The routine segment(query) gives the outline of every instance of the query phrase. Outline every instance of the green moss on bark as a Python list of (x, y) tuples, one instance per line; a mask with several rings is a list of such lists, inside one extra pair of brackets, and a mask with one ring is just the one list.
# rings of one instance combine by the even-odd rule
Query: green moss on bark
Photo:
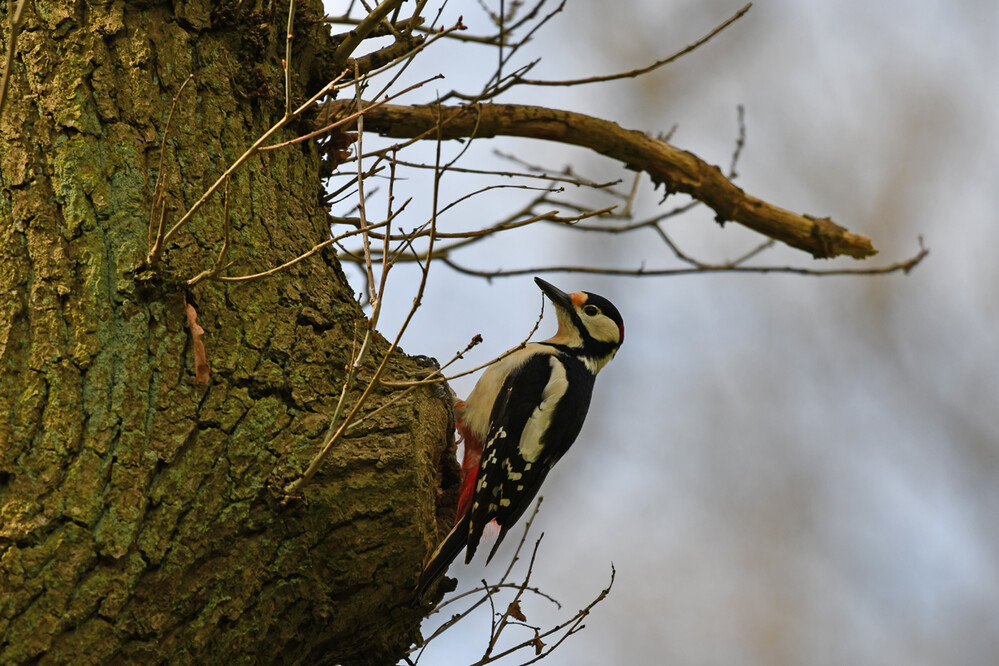
[[(147, 252), (149, 216), (156, 179), (163, 175), (167, 221), (174, 221), (284, 109), (271, 95), (282, 87), (283, 20), (237, 3), (35, 3), (18, 42), (10, 99), (0, 120), (0, 302), (0, 662), (163, 662), (175, 663), (320, 661), (384, 663), (405, 648), (416, 635), (421, 613), (408, 607), (409, 592), (434, 535), (435, 475), (448, 434), (450, 409), (429, 390), (416, 392), (343, 441), (303, 496), (284, 504), (274, 491), (302, 471), (316, 451), (337, 398), (360, 312), (332, 256), (320, 255), (270, 279), (242, 285), (206, 283), (185, 291), (182, 280), (212, 265), (223, 239), (219, 196), (179, 233), (153, 274), (135, 272)], [(327, 237), (315, 148), (306, 144), (255, 158), (230, 184), (234, 273), (258, 271), (286, 260)], [(294, 57), (297, 97), (316, 87), (325, 43), (319, 2), (300, 3), (296, 44), (309, 45)], [(211, 367), (209, 386), (196, 385), (185, 303), (196, 306)], [(160, 144), (173, 97), (189, 74), (195, 77), (177, 105), (161, 165)], [(401, 354), (388, 371), (399, 378), (418, 370)]]

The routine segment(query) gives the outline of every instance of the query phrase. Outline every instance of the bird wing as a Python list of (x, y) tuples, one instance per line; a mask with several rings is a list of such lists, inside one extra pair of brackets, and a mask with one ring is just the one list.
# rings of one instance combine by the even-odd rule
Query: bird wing
[(570, 388), (565, 365), (557, 353), (536, 354), (507, 377), (495, 401), (490, 419), (490, 426), (479, 469), (469, 525), (466, 562), (471, 560), (486, 525), (495, 519), (501, 530), (489, 558), (494, 553), (508, 530), (520, 517), (530, 504), (551, 467), (577, 436), (586, 407), (585, 403), (577, 424), (572, 423), (566, 428), (550, 428), (552, 420), (564, 405), (563, 400)]

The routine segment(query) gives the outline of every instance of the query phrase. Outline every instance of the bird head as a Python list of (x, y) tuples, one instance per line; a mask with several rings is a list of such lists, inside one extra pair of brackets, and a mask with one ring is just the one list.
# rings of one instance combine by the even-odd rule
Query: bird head
[(612, 358), (625, 338), (623, 320), (618, 310), (610, 301), (598, 295), (582, 291), (568, 294), (536, 276), (535, 281), (555, 307), (559, 326), (555, 335), (546, 342), (564, 347), (584, 360), (595, 374)]

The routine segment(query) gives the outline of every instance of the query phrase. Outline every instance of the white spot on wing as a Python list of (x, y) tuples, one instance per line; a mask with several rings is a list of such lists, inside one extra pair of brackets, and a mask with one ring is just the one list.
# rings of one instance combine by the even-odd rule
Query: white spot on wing
[(506, 477), (510, 480), (515, 481), (522, 479), (522, 473), (513, 471), (513, 468), (508, 458), (501, 463), (506, 473)]
[(557, 405), (568, 389), (568, 382), (564, 365), (553, 355), (549, 360), (551, 372), (548, 382), (543, 390), (541, 403), (535, 409), (525, 425), (518, 446), (518, 450), (522, 458), (529, 463), (536, 461), (540, 455), (543, 448), (542, 438), (547, 431)]

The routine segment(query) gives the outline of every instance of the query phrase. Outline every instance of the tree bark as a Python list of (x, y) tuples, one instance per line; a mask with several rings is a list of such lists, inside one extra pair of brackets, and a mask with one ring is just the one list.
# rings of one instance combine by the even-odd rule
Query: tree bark
[[(189, 289), (184, 281), (213, 265), (223, 240), (223, 197), (219, 195), (168, 244), (160, 265), (145, 268), (155, 181), (162, 171), (168, 223), (178, 218), (240, 154), (284, 113), (284, 18), (272, 3), (130, 2), (29, 3), (16, 51), (9, 98), (0, 120), (0, 439), (0, 663), (392, 663), (416, 637), (421, 617), (407, 596), (436, 537), (435, 498), (453, 479), (442, 455), (450, 439), (450, 404), (429, 389), (414, 392), (347, 437), (299, 498), (283, 498), (278, 490), (303, 471), (323, 439), (363, 317), (331, 250), (266, 279), (236, 285), (209, 280)], [(261, 271), (299, 254), (330, 235), (321, 198), (318, 150), (309, 142), (255, 156), (230, 182), (233, 272)], [(318, 0), (298, 3), (292, 63), (294, 104), (319, 88), (333, 49)], [(196, 383), (192, 335), (185, 313), (187, 303), (196, 309), (211, 372), (207, 386)], [(420, 363), (401, 355), (389, 366), (389, 379), (409, 378), (421, 371)], [(194, 78), (179, 98), (161, 163), (160, 146), (173, 99), (190, 73)], [(389, 346), (379, 337), (361, 380)], [(276, 140), (292, 139), (303, 128), (292, 123)]]

